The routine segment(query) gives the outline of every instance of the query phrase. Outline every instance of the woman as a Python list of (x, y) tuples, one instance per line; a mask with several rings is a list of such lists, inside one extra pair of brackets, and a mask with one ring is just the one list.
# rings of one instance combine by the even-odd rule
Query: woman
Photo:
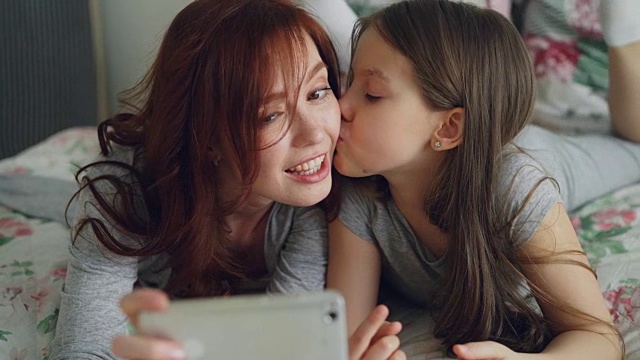
[[(297, 292), (323, 289), (326, 263), (326, 216), (317, 205), (331, 190), (331, 160), (340, 125), (336, 55), (326, 33), (312, 17), (284, 0), (198, 0), (183, 9), (170, 25), (153, 66), (126, 102), (133, 109), (131, 114), (120, 114), (100, 124), (98, 133), (102, 150), (101, 159), (81, 169), (82, 187), (77, 195), (78, 211), (74, 219), (74, 240), (51, 359), (72, 358), (177, 358), (185, 356), (180, 344), (139, 336), (119, 336), (110, 349), (113, 338), (127, 331), (127, 316), (135, 326), (138, 310), (153, 310), (167, 306), (163, 292), (137, 291), (123, 299), (123, 315), (117, 303), (137, 285), (164, 289), (170, 297), (194, 297), (260, 292)], [(398, 324), (383, 324), (387, 309), (382, 308), (372, 314), (373, 321), (362, 325), (369, 337), (359, 339), (351, 349), (380, 359), (401, 354), (387, 344), (397, 344)], [(383, 345), (368, 350), (373, 335)], [(141, 297), (155, 304), (149, 307)]]

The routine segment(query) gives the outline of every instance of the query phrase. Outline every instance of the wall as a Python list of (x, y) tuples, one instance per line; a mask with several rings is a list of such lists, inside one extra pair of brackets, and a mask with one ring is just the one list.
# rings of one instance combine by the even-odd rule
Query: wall
[(100, 23), (96, 25), (102, 32), (103, 45), (98, 44), (98, 53), (101, 45), (104, 52), (104, 74), (98, 74), (98, 78), (103, 77), (102, 82), (103, 90), (106, 94), (106, 111), (109, 115), (118, 111), (120, 107), (117, 101), (118, 93), (129, 88), (137, 83), (151, 64), (164, 33), (173, 18), (191, 0), (97, 0), (97, 7)]

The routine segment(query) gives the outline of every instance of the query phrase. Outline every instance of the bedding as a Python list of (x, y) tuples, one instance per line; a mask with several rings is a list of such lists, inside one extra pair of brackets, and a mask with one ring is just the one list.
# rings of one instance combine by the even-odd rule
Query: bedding
[[(47, 359), (50, 343), (54, 336), (59, 304), (59, 295), (66, 273), (67, 251), (70, 235), (62, 211), (75, 188), (74, 173), (78, 167), (88, 162), (99, 153), (94, 127), (76, 127), (57, 133), (46, 140), (12, 157), (0, 161), (0, 359), (20, 360)], [(598, 274), (598, 281), (615, 324), (624, 336), (627, 352), (626, 360), (640, 360), (640, 182), (598, 199), (570, 215), (582, 244)], [(445, 359), (437, 340), (429, 336), (432, 323), (428, 312), (406, 306), (398, 307), (392, 303), (391, 307), (396, 319), (403, 321), (405, 326), (401, 337), (409, 359)]]
[(66, 271), (70, 233), (64, 219), (64, 208), (76, 188), (74, 174), (79, 166), (87, 163), (99, 153), (95, 127), (75, 127), (58, 133), (15, 156), (0, 161), (0, 359), (17, 360), (48, 359), (49, 344), (54, 336), (61, 290)]
[[(588, 256), (590, 263), (596, 271), (600, 288), (615, 325), (621, 332), (624, 338), (627, 360), (640, 360), (640, 182), (600, 198), (570, 214), (572, 222), (582, 245)], [(447, 359), (437, 340), (430, 336), (433, 322), (428, 311), (407, 307), (405, 303), (393, 304), (391, 311), (397, 315), (395, 319), (403, 322), (403, 331), (400, 335), (408, 359), (426, 359), (442, 359)]]

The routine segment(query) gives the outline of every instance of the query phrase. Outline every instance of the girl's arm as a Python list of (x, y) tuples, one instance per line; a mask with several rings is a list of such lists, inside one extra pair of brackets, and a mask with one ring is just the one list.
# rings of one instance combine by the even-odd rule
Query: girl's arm
[(329, 224), (329, 258), (327, 276), (327, 287), (338, 290), (345, 298), (347, 312), (348, 334), (353, 334), (357, 327), (363, 322), (376, 306), (379, 288), (380, 276), (381, 271), (380, 256), (376, 245), (361, 238), (349, 230), (341, 220), (337, 219)]
[[(589, 324), (548, 304), (542, 298), (538, 300), (545, 317), (559, 329), (555, 338), (542, 353), (549, 359), (621, 359), (621, 350), (618, 337), (608, 327), (601, 323)], [(548, 264), (530, 265), (524, 267), (525, 276), (535, 285), (560, 301), (607, 323), (611, 324), (612, 322), (594, 274), (584, 268), (574, 264), (561, 264), (552, 262)], [(563, 205), (558, 203), (548, 213), (530, 241), (523, 248), (524, 255), (534, 257), (547, 255), (554, 252), (571, 251), (583, 251), (573, 227)], [(577, 261), (589, 266), (586, 256), (579, 254), (558, 255), (554, 260), (564, 259)]]
[(363, 239), (356, 235), (347, 228), (341, 220), (335, 219), (329, 226), (329, 259), (327, 275), (327, 287), (337, 290), (344, 296), (346, 304), (349, 341), (349, 359), (354, 360), (401, 360), (406, 359), (406, 355), (399, 348), (399, 339), (396, 335), (401, 331), (401, 324), (397, 322), (385, 322), (388, 315), (388, 309), (382, 305), (376, 307), (381, 269), (379, 252), (374, 244)]
[[(607, 325), (599, 323), (588, 323), (553, 306), (538, 297), (538, 301), (545, 316), (558, 330), (550, 344), (539, 354), (517, 354), (502, 345), (491, 342), (480, 342), (454, 346), (454, 350), (461, 359), (538, 359), (572, 359), (617, 360), (621, 359), (621, 350), (618, 338)], [(611, 324), (611, 319), (594, 275), (588, 270), (575, 264), (558, 263), (557, 260), (573, 260), (588, 265), (586, 257), (578, 254), (555, 255), (551, 263), (523, 266), (524, 273), (532, 284), (560, 301), (607, 323)], [(522, 249), (522, 255), (534, 258), (564, 251), (583, 251), (569, 218), (562, 204), (558, 203), (547, 214), (533, 236)]]

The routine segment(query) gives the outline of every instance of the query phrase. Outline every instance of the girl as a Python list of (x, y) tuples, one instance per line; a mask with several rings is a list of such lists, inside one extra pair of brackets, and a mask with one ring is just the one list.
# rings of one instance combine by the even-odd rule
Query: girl
[[(357, 20), (357, 16), (370, 13), (375, 9), (386, 6), (399, 0), (295, 0), (322, 19), (324, 24), (328, 28), (338, 55), (340, 69), (342, 74), (348, 73), (350, 55), (349, 48), (349, 36), (354, 24)], [(491, 8), (500, 12), (508, 18), (511, 7), (511, 0), (462, 0), (464, 1)]]
[[(338, 219), (330, 224), (328, 287), (339, 289), (346, 298), (350, 330), (375, 306), (381, 282), (411, 301), (434, 311), (435, 323), (434, 334), (461, 359), (522, 359), (536, 356), (557, 359), (620, 359), (623, 352), (600, 292), (566, 212), (596, 196), (640, 179), (640, 145), (605, 136), (574, 138), (560, 137), (536, 127), (527, 127), (534, 100), (535, 81), (530, 58), (516, 29), (500, 14), (465, 4), (443, 0), (401, 1), (360, 21), (355, 28), (349, 88), (340, 101), (343, 119), (333, 164), (342, 175), (362, 179), (346, 184)], [(608, 178), (622, 169), (627, 170), (625, 179)]]
[[(155, 63), (128, 102), (135, 113), (121, 114), (100, 124), (98, 132), (103, 157), (82, 169), (82, 186), (78, 193), (70, 260), (51, 359), (86, 358), (180, 358), (186, 356), (179, 344), (137, 336), (119, 336), (110, 351), (113, 338), (126, 332), (126, 315), (134, 325), (140, 310), (161, 310), (167, 306), (167, 297), (159, 291), (137, 291), (122, 300), (123, 315), (118, 308), (118, 301), (136, 285), (161, 288), (173, 297), (193, 297), (258, 292), (298, 292), (324, 289), (326, 258), (326, 222), (324, 212), (315, 205), (326, 197), (332, 184), (331, 163), (340, 124), (339, 106), (333, 89), (338, 89), (336, 56), (327, 35), (312, 17), (284, 0), (197, 0), (186, 7), (173, 21), (164, 38)], [(384, 324), (387, 309), (379, 307), (363, 325), (360, 337), (351, 343), (352, 359), (402, 359), (402, 352), (397, 351), (399, 324)]]
[[(640, 26), (640, 8), (635, 0), (583, 0), (514, 0), (512, 9), (512, 0), (459, 0), (498, 11), (509, 19), (512, 12), (514, 22), (520, 26), (522, 35), (533, 57), (537, 75), (538, 93), (532, 116), (533, 123), (567, 133), (608, 132), (612, 130), (622, 137), (640, 143), (640, 103), (634, 100), (640, 90)], [(334, 37), (334, 42), (339, 56), (341, 73), (347, 74), (349, 66), (349, 35), (357, 18), (356, 13), (360, 15), (367, 14), (399, 0), (298, 0), (320, 17)]]

